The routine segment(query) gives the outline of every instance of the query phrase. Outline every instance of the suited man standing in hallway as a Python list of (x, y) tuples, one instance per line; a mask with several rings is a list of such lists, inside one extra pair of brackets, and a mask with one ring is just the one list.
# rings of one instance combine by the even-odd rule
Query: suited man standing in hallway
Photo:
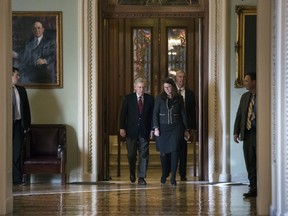
[(122, 106), (120, 114), (120, 137), (126, 138), (127, 156), (129, 164), (130, 176), (130, 180), (133, 184), (136, 180), (136, 173), (135, 175), (137, 156), (137, 150), (139, 154), (138, 157), (139, 158), (138, 165), (138, 184), (142, 185), (146, 185), (146, 174), (149, 158), (149, 138), (152, 138), (152, 119), (154, 102), (154, 98), (150, 95), (145, 92), (145, 86), (146, 80), (142, 78), (137, 78), (134, 82), (134, 93), (129, 94), (125, 96)]
[(31, 123), (31, 118), (29, 102), (28, 98), (27, 93), (24, 87), (17, 85), (20, 78), (19, 72), (17, 68), (12, 68), (12, 88), (13, 86), (12, 95), (12, 100), (13, 130), (13, 145), (12, 149), (13, 153), (13, 184), (22, 184), (22, 180), (21, 159), (21, 155), (23, 148), (24, 136), (27, 131), (28, 133)]
[(241, 98), (240, 102), (236, 116), (234, 126), (234, 141), (239, 144), (239, 140), (243, 142), (243, 148), (244, 156), (246, 167), (248, 173), (248, 177), (250, 184), (250, 190), (242, 195), (245, 197), (257, 197), (257, 184), (256, 153), (256, 121), (257, 117), (256, 98), (256, 73), (246, 73), (244, 80), (244, 83), (248, 92), (244, 93)]
[[(175, 81), (179, 94), (181, 94), (184, 100), (185, 108), (187, 119), (188, 128), (192, 130), (196, 130), (197, 128), (196, 113), (196, 101), (195, 94), (189, 89), (185, 86), (185, 72), (181, 70), (180, 70), (176, 72)], [(183, 139), (181, 143), (180, 142), (179, 155), (179, 172), (181, 181), (187, 181), (187, 140)], [(192, 131), (189, 133), (193, 135)]]

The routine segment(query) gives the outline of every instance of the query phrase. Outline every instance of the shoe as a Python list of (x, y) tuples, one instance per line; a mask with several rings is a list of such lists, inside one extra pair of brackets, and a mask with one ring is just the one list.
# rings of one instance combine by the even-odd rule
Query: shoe
[(185, 176), (186, 177), (181, 177), (180, 180), (183, 181), (187, 181), (187, 177)]
[(253, 191), (251, 189), (248, 193), (244, 193), (243, 195), (245, 198), (252, 197), (257, 197), (257, 191)]
[(166, 182), (166, 178), (161, 177), (161, 180), (160, 181), (163, 186)]
[(175, 179), (173, 180), (171, 180), (171, 185), (175, 187), (177, 184)]
[(147, 184), (144, 178), (142, 177), (141, 176), (138, 180), (138, 184), (141, 185), (146, 185)]
[(131, 183), (135, 183), (136, 179), (135, 175), (130, 175), (130, 179)]

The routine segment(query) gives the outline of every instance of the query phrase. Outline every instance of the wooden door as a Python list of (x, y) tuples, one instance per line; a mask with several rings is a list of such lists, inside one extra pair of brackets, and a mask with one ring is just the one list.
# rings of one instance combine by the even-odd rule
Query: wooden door
[(173, 76), (172, 70), (169, 66), (169, 55), (168, 38), (169, 31), (171, 32), (179, 30), (178, 35), (182, 32), (185, 43), (185, 65), (179, 67), (178, 69), (182, 69), (186, 72), (187, 80), (187, 86), (191, 89), (198, 95), (199, 87), (198, 82), (199, 74), (199, 50), (200, 46), (199, 37), (199, 29), (197, 28), (199, 24), (199, 19), (195, 18), (176, 19), (174, 18), (163, 18), (159, 19), (128, 19), (124, 20), (125, 24), (125, 28), (123, 46), (124, 51), (123, 56), (119, 56), (121, 60), (118, 61), (125, 62), (124, 69), (119, 75), (124, 78), (122, 81), (124, 93), (122, 96), (129, 92), (133, 91), (133, 81), (137, 76), (133, 60), (133, 51), (136, 46), (136, 43), (133, 39), (133, 31), (142, 30), (147, 30), (147, 34), (151, 34), (151, 63), (148, 63), (150, 66), (144, 74), (140, 72), (141, 75), (147, 78), (150, 85), (148, 91), (155, 96), (162, 90), (162, 81), (169, 76)]

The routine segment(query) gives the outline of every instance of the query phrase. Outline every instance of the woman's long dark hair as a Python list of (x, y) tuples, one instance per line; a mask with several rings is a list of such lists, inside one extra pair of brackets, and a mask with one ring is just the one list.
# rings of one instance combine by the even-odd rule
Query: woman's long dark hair
[[(175, 83), (172, 78), (168, 77), (170, 78), (166, 78), (163, 83), (163, 84), (166, 83), (171, 84), (172, 88), (172, 98), (175, 98), (180, 96), (177, 90), (176, 84)], [(165, 100), (167, 99), (167, 95), (164, 89), (163, 91), (160, 95), (161, 98)]]

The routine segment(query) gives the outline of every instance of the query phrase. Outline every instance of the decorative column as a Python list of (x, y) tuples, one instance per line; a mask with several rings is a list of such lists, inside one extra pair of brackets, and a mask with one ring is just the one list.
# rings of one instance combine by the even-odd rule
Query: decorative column
[(11, 84), (12, 70), (11, 66), (12, 64), (12, 58), (11, 54), (12, 48), (12, 32), (11, 25), (12, 27), (11, 4), (11, 0), (0, 0), (0, 29), (1, 27), (0, 36), (0, 101), (0, 155), (0, 198), (0, 215), (4, 215), (13, 211), (12, 181), (12, 107), (12, 91)]
[(229, 108), (229, 84), (230, 80), (229, 71), (229, 60), (229, 40), (229, 10), (230, 0), (216, 0), (214, 1), (209, 1), (209, 142), (209, 182), (225, 182), (230, 181), (231, 177), (230, 170), (230, 153), (229, 120), (230, 113)]
[(78, 139), (79, 147), (78, 157), (80, 158), (80, 161), (78, 170), (70, 175), (70, 182), (76, 181), (83, 182), (96, 182), (98, 174), (97, 171), (97, 135), (99, 131), (97, 127), (98, 118), (96, 110), (97, 106), (97, 97), (96, 93), (97, 85), (97, 73), (98, 75), (97, 66), (97, 27), (98, 3), (94, 0), (78, 0), (79, 10), (79, 39), (78, 44), (80, 52), (79, 61), (79, 109), (81, 116), (79, 113), (79, 135)]
[[(270, 1), (267, 0), (265, 13), (267, 13), (268, 7), (272, 8), (271, 14), (272, 20), (272, 47), (271, 66), (272, 76), (270, 76), (271, 82), (271, 95), (272, 99), (271, 104), (271, 129), (271, 161), (270, 166), (272, 166), (271, 174), (272, 184), (272, 194), (271, 199), (270, 215), (288, 215), (288, 60), (288, 2), (284, 0), (273, 0), (271, 4)], [(257, 3), (261, 5), (262, 0)], [(256, 204), (260, 203), (260, 201)]]

